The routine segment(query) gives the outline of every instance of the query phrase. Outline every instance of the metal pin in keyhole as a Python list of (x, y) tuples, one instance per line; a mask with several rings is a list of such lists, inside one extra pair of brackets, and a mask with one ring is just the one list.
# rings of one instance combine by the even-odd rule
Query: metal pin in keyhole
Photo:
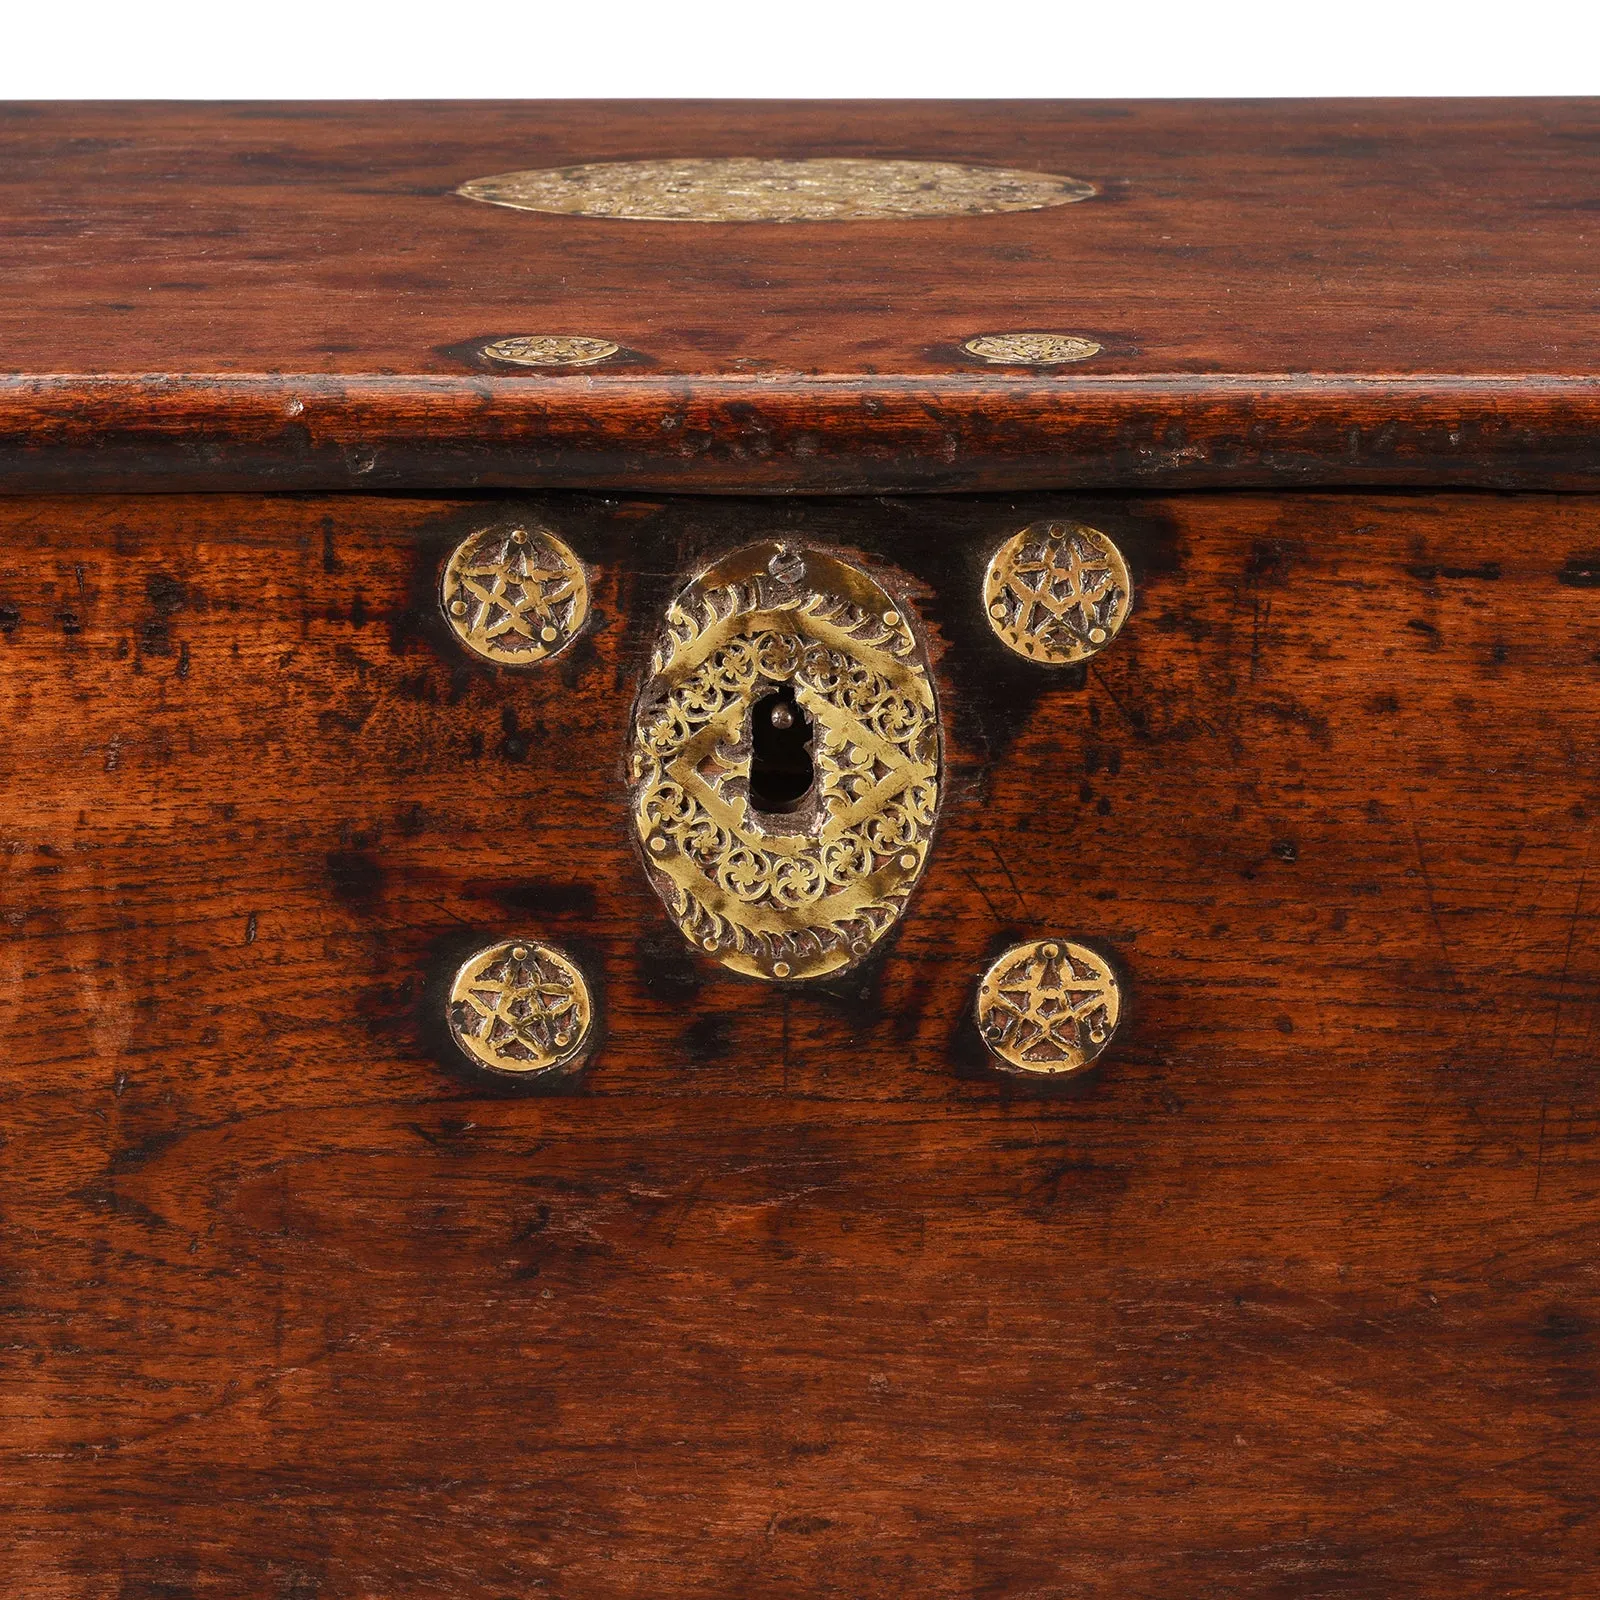
[(790, 729), (794, 724), (794, 715), (788, 704), (780, 699), (770, 708), (769, 719), (772, 726), (780, 730)]

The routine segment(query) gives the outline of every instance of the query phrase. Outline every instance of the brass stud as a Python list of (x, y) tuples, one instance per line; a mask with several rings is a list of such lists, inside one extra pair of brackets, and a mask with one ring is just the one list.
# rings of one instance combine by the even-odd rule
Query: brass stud
[(482, 353), (491, 360), (514, 366), (568, 368), (593, 366), (620, 354), (621, 346), (609, 339), (569, 335), (522, 335), (495, 340), (482, 346)]
[(490, 1071), (521, 1076), (555, 1071), (581, 1061), (594, 1021), (590, 991), (578, 967), (561, 950), (531, 939), (521, 942), (503, 941), (484, 948), (465, 961), (454, 976), (448, 1007), (448, 1022), (453, 1039), (468, 1058)]
[(1039, 522), (1025, 527), (1000, 545), (989, 562), (984, 581), (985, 610), (993, 631), (1013, 652), (1045, 665), (1065, 665), (1088, 659), (1111, 642), (1125, 622), (1132, 605), (1132, 582), (1125, 559), (1110, 538), (1093, 528), (1070, 522)]
[(588, 582), (582, 565), (567, 544), (549, 529), (499, 526), (481, 530), (465, 539), (451, 555), (444, 572), (441, 591), (445, 612), (457, 637), (476, 654), (505, 666), (534, 665), (560, 652), (581, 631), (588, 616)]
[(991, 365), (1026, 366), (1046, 366), (1068, 364), (1088, 359), (1101, 352), (1102, 345), (1086, 337), (1038, 332), (1011, 332), (979, 336), (966, 340), (961, 347), (965, 352)]
[(1105, 959), (1087, 946), (1062, 940), (1030, 942), (1011, 947), (993, 963), (980, 981), (976, 1005), (977, 1026), (985, 1044), (1003, 1069), (1017, 1073), (1060, 1076), (1084, 1070), (1103, 1054), (1118, 1026), (1122, 1005), (1117, 977)]
[(791, 972), (791, 967), (786, 961), (775, 961), (772, 969), (775, 976), (781, 979), (789, 976)]

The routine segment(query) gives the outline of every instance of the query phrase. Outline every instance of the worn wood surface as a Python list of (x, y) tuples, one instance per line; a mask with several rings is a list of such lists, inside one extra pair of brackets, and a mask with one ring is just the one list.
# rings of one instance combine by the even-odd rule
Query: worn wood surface
[[(613, 486), (841, 490), (1357, 483), (1595, 487), (1600, 469), (1600, 326), (1595, 317), (1594, 173), (1600, 153), (1600, 100), (1478, 101), (260, 105), (9, 105), (0, 117), (0, 488)], [(938, 220), (777, 224), (646, 223), (530, 215), (458, 197), (462, 181), (514, 169), (643, 156), (918, 156), (1068, 174), (1096, 185), (1094, 199), (1045, 211)], [(491, 372), (476, 354), (483, 341), (524, 333), (580, 333), (617, 340), (625, 357), (582, 373)], [(983, 367), (959, 348), (968, 337), (1010, 329), (1074, 332), (1105, 347), (1092, 361), (1040, 375)]]
[[(1588, 1596), (1597, 1562), (1596, 826), (1600, 826), (1600, 502), (1587, 498), (1229, 497), (714, 504), (547, 500), (542, 509), (594, 565), (594, 631), (550, 670), (501, 674), (456, 653), (428, 609), (437, 561), (496, 501), (99, 497), (0, 504), (4, 1007), (0, 1031), (0, 1590), (32, 1600), (793, 1597), (1049, 1600), (1199, 1595), (1274, 1600)], [(948, 806), (927, 879), (881, 962), (833, 990), (781, 995), (694, 958), (663, 919), (629, 845), (618, 771), (639, 655), (682, 569), (776, 526), (877, 555), (932, 634), (948, 735)], [(512, 930), (545, 931), (593, 975), (605, 1039), (588, 1072), (554, 1092), (519, 1093), (455, 1065), (440, 1037), (438, 981), (462, 948)], [(976, 574), (993, 540), (1046, 507), (1088, 516), (1130, 553), (1140, 591), (1123, 637), (1084, 674), (1041, 672), (1004, 654), (976, 605)], [(966, 1020), (977, 973), (997, 946), (1047, 929), (1084, 937), (1117, 956), (1132, 1008), (1105, 1066), (1055, 1093), (991, 1076)]]

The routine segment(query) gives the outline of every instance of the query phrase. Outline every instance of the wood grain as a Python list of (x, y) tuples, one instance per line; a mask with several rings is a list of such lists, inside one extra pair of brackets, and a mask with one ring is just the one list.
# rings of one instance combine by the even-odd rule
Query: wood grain
[[(1600, 505), (1588, 497), (1231, 496), (802, 503), (546, 498), (536, 506), (594, 564), (594, 630), (552, 669), (513, 676), (459, 655), (429, 610), (436, 564), (458, 535), (519, 502), (94, 496), (0, 503), (4, 1009), (0, 1048), (0, 1588), (36, 1600), (907, 1596), (945, 1600), (1214, 1595), (1280, 1600), (1587, 1596), (1596, 1564), (1595, 1028), (1600, 1002), (1593, 853), (1600, 789)], [(678, 578), (714, 551), (780, 526), (861, 552), (918, 608), (934, 642), (948, 737), (947, 808), (928, 876), (882, 961), (845, 986), (783, 996), (694, 958), (663, 919), (629, 845), (618, 769), (641, 653)], [(592, 973), (605, 1036), (588, 1072), (551, 1092), (518, 1093), (452, 1062), (439, 1030), (438, 984), (461, 950), (515, 928), (546, 933)], [(992, 1076), (966, 1020), (978, 971), (1000, 945), (1047, 929), (1089, 939), (1122, 964), (1132, 1012), (1103, 1068), (1062, 1093)], [(984, 626), (975, 578), (994, 540), (1043, 510), (1081, 514), (1114, 535), (1136, 566), (1135, 616), (1088, 673), (1048, 674), (1006, 655)]]
[[(1600, 150), (1600, 100), (1525, 101), (778, 103), (469, 103), (406, 105), (15, 105), (0, 110), (0, 486), (17, 489), (613, 487), (738, 491), (1389, 484), (1594, 488), (1600, 464), (1600, 346), (1594, 314), (1593, 175)], [(477, 175), (578, 161), (729, 154), (945, 158), (1083, 177), (1100, 192), (1080, 205), (1000, 216), (833, 224), (638, 223), (536, 215), (471, 202), (453, 191)], [(618, 341), (623, 360), (555, 376), (491, 369), (477, 354), (484, 341), (522, 333), (584, 333)], [(1087, 335), (1104, 347), (1090, 362), (1040, 375), (982, 366), (960, 350), (965, 338), (1012, 328)]]

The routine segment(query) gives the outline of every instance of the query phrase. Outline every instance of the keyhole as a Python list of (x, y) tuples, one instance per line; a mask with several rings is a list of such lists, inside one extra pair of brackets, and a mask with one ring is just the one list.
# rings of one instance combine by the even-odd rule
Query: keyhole
[(815, 772), (809, 748), (813, 729), (804, 711), (796, 702), (792, 686), (786, 684), (757, 701), (752, 708), (749, 796), (752, 809), (770, 814), (788, 814), (798, 809), (813, 787)]

